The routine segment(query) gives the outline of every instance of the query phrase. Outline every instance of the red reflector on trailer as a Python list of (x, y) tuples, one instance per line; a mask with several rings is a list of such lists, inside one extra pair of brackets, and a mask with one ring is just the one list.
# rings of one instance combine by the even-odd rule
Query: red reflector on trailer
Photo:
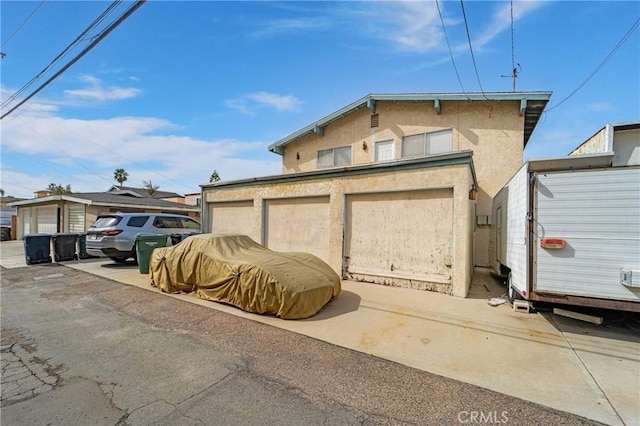
[(564, 249), (566, 246), (566, 241), (563, 239), (545, 238), (541, 240), (540, 244), (542, 248), (549, 249)]

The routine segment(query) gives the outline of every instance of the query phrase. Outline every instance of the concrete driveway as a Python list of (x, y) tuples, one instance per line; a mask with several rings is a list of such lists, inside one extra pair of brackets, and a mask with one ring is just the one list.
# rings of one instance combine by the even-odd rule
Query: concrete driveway
[[(607, 424), (640, 425), (640, 336), (629, 329), (620, 327), (598, 326), (546, 313), (515, 313), (508, 304), (490, 307), (486, 299), (504, 293), (504, 288), (492, 278), (487, 270), (477, 268), (470, 298), (462, 299), (434, 293), (387, 287), (347, 281), (343, 283), (343, 293), (312, 319), (297, 321), (285, 321), (274, 317), (250, 314), (229, 306), (200, 300), (186, 295), (163, 295), (236, 316), (266, 324), (387, 360), (539, 404)], [(149, 284), (148, 276), (139, 274), (135, 264), (120, 265), (100, 259), (64, 262), (66, 266), (157, 293)], [(20, 243), (4, 242), (0, 247), (0, 264), (7, 268), (25, 266)]]

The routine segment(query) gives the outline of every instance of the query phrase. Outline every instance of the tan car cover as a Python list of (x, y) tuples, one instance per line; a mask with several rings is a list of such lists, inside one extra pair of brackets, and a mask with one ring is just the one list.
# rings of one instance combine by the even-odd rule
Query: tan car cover
[(201, 298), (231, 304), (249, 312), (274, 314), (284, 319), (299, 319), (311, 317), (342, 290), (340, 278), (327, 264), (317, 257), (308, 253), (285, 253), (272, 251), (260, 245), (245, 235), (201, 234), (190, 237), (175, 246), (155, 249), (151, 256), (149, 269), (151, 284), (168, 293), (186, 292)]

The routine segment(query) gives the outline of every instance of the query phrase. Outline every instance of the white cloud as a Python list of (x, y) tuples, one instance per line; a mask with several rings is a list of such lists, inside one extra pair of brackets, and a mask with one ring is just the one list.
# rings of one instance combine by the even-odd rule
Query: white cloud
[(265, 92), (258, 92), (248, 94), (240, 98), (230, 99), (225, 101), (225, 105), (229, 108), (248, 115), (256, 115), (255, 109), (259, 107), (267, 107), (276, 109), (278, 111), (298, 111), (302, 103), (298, 98), (292, 95), (281, 95)]
[[(492, 20), (480, 36), (473, 40), (473, 46), (479, 48), (483, 47), (499, 34), (505, 30), (509, 29), (511, 25), (511, 4), (508, 2), (503, 2), (495, 12)], [(545, 5), (546, 1), (537, 0), (533, 1), (513, 1), (513, 17), (514, 23), (539, 8)]]
[(128, 183), (134, 186), (141, 186), (143, 180), (151, 180), (165, 190), (181, 193), (198, 192), (200, 183), (206, 183), (215, 168), (224, 180), (228, 180), (281, 173), (281, 157), (267, 152), (267, 142), (226, 139), (206, 140), (169, 133), (179, 127), (166, 120), (150, 117), (120, 117), (98, 120), (65, 119), (52, 113), (36, 112), (28, 108), (13, 120), (3, 121), (2, 136), (2, 187), (7, 194), (29, 198), (33, 196), (32, 192), (43, 188), (52, 182), (71, 185), (74, 192), (104, 191), (113, 183), (113, 169), (125, 168), (130, 175)]
[(596, 103), (591, 103), (586, 105), (586, 108), (591, 111), (596, 112), (606, 112), (611, 111), (614, 109), (612, 104), (608, 102), (594, 102)]
[(261, 23), (255, 23), (259, 28), (251, 33), (251, 36), (256, 37), (277, 36), (312, 32), (314, 31), (325, 30), (333, 26), (328, 18), (296, 18), (294, 19), (283, 19), (273, 20)]
[(260, 104), (272, 107), (280, 111), (294, 111), (298, 109), (301, 104), (298, 98), (292, 95), (280, 95), (264, 92), (260, 92), (247, 95), (247, 98)]
[(81, 80), (89, 85), (85, 89), (65, 90), (64, 93), (68, 98), (76, 99), (102, 101), (119, 100), (131, 98), (138, 96), (141, 93), (140, 89), (130, 87), (126, 88), (115, 86), (104, 87), (101, 80), (93, 76), (87, 75), (81, 77)]

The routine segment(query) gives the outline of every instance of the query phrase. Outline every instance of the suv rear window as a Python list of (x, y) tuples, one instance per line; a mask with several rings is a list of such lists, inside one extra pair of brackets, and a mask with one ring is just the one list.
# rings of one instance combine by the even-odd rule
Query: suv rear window
[(143, 227), (149, 218), (149, 216), (141, 216), (137, 217), (131, 217), (128, 222), (127, 225), (133, 227)]
[(95, 223), (91, 226), (97, 228), (102, 228), (111, 227), (116, 225), (120, 222), (121, 218), (122, 217), (114, 216), (99, 216)]

